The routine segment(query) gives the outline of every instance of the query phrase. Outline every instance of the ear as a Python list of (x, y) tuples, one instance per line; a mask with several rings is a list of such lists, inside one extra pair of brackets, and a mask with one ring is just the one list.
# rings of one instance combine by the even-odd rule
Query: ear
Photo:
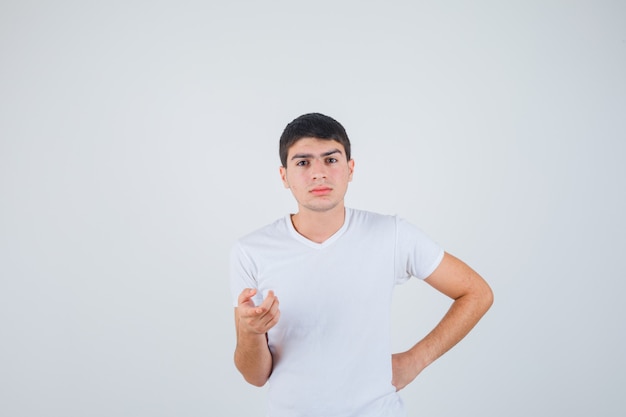
[(349, 181), (353, 181), (352, 180), (354, 169), (354, 167), (355, 163), (353, 159), (351, 159), (348, 161), (349, 173)]
[(282, 181), (285, 188), (290, 188), (287, 179), (287, 175), (286, 168), (282, 166), (280, 166), (279, 169), (280, 176)]

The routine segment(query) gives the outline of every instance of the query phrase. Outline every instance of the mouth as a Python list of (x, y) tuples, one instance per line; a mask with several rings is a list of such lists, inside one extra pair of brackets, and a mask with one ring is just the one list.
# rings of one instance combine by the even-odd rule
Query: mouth
[(332, 190), (332, 188), (324, 186), (319, 186), (321, 187), (316, 187), (310, 190), (310, 193), (314, 194), (312, 195), (320, 196), (329, 194)]

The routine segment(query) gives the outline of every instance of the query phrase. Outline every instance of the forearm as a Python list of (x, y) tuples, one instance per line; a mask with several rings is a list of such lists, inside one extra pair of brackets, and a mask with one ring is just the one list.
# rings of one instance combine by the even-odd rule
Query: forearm
[(267, 336), (264, 334), (246, 334), (240, 331), (237, 337), (237, 343), (234, 356), (235, 365), (247, 382), (258, 387), (263, 386), (267, 381), (272, 371), (273, 359), (267, 343)]
[[(396, 354), (392, 356), (393, 370), (393, 384), (399, 391), (412, 381), (429, 365), (449, 350), (468, 334), (490, 307), (493, 301), (493, 295), (490, 288), (482, 278), (467, 268), (463, 267), (468, 272), (466, 289), (458, 293), (446, 286), (445, 281), (440, 281), (436, 275), (429, 278), (430, 282), (454, 299), (452, 305), (437, 326), (427, 335), (408, 351)], [(450, 263), (440, 271), (447, 272)]]
[(435, 328), (409, 351), (411, 356), (421, 367), (418, 372), (430, 364), (458, 343), (477, 323), (493, 303), (493, 294), (490, 287), (478, 274), (462, 261), (445, 252), (443, 260), (435, 271), (425, 281), (439, 291), (453, 299), (453, 303), (446, 314)]
[(278, 322), (280, 315), (279, 302), (273, 291), (269, 291), (267, 296), (259, 306), (254, 305), (252, 298), (256, 293), (257, 289), (244, 289), (238, 299), (238, 305), (235, 309), (235, 320), (237, 340), (234, 357), (234, 361), (237, 368), (249, 383), (258, 386), (263, 386), (268, 380), (273, 368), (273, 359), (268, 345), (267, 332)]
[(412, 361), (419, 371), (429, 365), (449, 350), (467, 335), (489, 308), (492, 303), (492, 297), (490, 289), (487, 287), (479, 294), (467, 294), (455, 300), (444, 317), (432, 331), (408, 351)]

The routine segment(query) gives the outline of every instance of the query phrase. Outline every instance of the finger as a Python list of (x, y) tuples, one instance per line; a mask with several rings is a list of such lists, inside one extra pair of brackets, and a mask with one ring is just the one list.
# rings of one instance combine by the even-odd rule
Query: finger
[(258, 320), (262, 322), (263, 317), (271, 310), (273, 303), (277, 300), (272, 290), (268, 292), (268, 297), (257, 306), (254, 305), (252, 298), (258, 293), (258, 289), (245, 289), (240, 295), (238, 300), (240, 304), (238, 306), (237, 310), (240, 317), (245, 318)]
[(277, 307), (274, 312), (274, 310), (267, 314), (265, 318), (266, 320), (264, 324), (265, 326), (268, 330), (273, 327), (278, 323), (280, 316), (280, 311)]
[(277, 298), (274, 298), (274, 301), (267, 312), (263, 315), (261, 319), (267, 328), (273, 327), (277, 323), (280, 316), (280, 303)]
[(258, 315), (256, 319), (257, 319), (259, 323), (266, 331), (273, 327), (277, 323), (280, 316), (279, 303), (278, 298), (274, 297), (274, 299), (271, 305), (268, 309), (263, 311), (263, 313)]
[(261, 304), (257, 307), (256, 312), (259, 314), (265, 314), (270, 311), (274, 303), (276, 303), (278, 300), (273, 290), (269, 290), (267, 295), (266, 297)]
[(242, 326), (249, 331), (260, 334), (265, 333), (277, 324), (280, 316), (279, 303), (278, 298), (272, 293), (268, 293), (268, 297), (262, 302), (263, 307), (251, 307), (241, 306), (237, 308)]
[(251, 301), (252, 297), (256, 296), (257, 290), (255, 289), (249, 288), (245, 288), (240, 294), (238, 298), (238, 304), (240, 305)]

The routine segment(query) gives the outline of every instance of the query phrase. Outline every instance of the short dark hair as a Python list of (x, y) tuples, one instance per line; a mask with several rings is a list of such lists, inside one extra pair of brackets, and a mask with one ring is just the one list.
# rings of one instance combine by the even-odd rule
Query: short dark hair
[(347, 160), (351, 159), (350, 141), (344, 128), (338, 121), (328, 116), (318, 113), (309, 113), (300, 116), (288, 124), (285, 128), (280, 138), (279, 145), (279, 155), (283, 167), (287, 167), (287, 161), (288, 151), (291, 146), (300, 139), (309, 137), (319, 139), (335, 140), (343, 145), (346, 155)]

